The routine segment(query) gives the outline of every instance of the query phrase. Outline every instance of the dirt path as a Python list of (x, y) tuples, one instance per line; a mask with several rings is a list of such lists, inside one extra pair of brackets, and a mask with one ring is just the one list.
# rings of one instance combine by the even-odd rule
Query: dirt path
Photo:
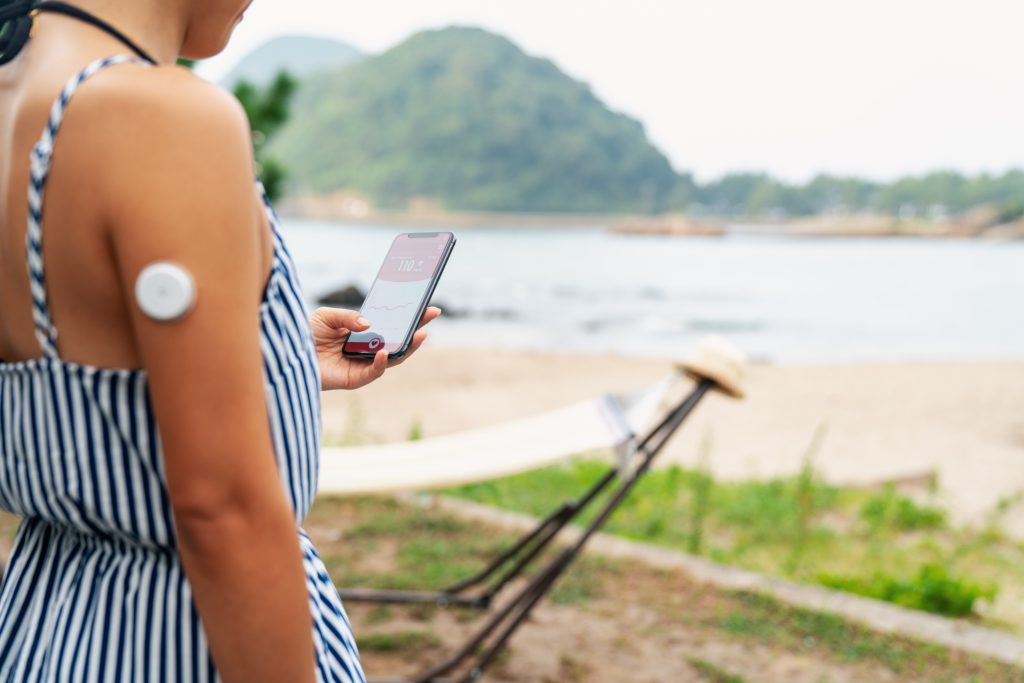
[[(770, 598), (718, 589), (677, 570), (653, 568), (638, 562), (587, 554), (564, 576), (518, 632), (485, 680), (525, 683), (660, 683), (671, 681), (706, 681), (710, 683), (889, 683), (1024, 682), (1024, 672), (975, 657), (872, 632), (829, 615), (789, 607)], [(442, 511), (379, 501), (321, 500), (307, 526), (339, 586), (368, 585), (407, 588), (439, 586), (466, 575), (508, 544), (511, 537), (501, 528), (450, 516)], [(366, 671), (373, 679), (411, 676), (443, 660), (481, 626), (480, 613), (430, 607), (381, 607), (349, 602), (347, 608), (359, 639)], [(503, 592), (498, 604), (516, 591), (514, 585)]]

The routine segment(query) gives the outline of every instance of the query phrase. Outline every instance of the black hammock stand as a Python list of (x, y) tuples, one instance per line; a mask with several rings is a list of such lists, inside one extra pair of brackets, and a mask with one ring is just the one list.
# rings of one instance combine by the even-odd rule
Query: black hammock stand
[(632, 459), (636, 464), (635, 469), (613, 466), (577, 500), (566, 502), (478, 573), (439, 591), (402, 591), (351, 589), (340, 591), (344, 600), (393, 604), (434, 604), (442, 607), (455, 606), (482, 609), (489, 608), (497, 594), (512, 581), (519, 577), (564, 528), (617, 479), (622, 481), (573, 544), (558, 552), (505, 604), (490, 616), (480, 629), (446, 660), (408, 679), (371, 679), (369, 683), (471, 683), (479, 679), (511, 637), (527, 618), (532, 610), (579, 555), (588, 541), (606, 522), (632, 490), (676, 431), (709, 391), (718, 386), (712, 379), (700, 378), (691, 392), (670, 410), (666, 416), (637, 443)]

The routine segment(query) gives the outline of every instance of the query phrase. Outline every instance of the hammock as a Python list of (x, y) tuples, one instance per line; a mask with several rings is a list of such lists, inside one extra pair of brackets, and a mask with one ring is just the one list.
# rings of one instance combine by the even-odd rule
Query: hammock
[[(611, 491), (579, 538), (546, 563), (451, 656), (409, 678), (377, 683), (476, 683), (544, 596), (578, 556), (590, 537), (598, 531), (626, 498), (679, 427), (707, 393), (714, 389), (738, 398), (743, 396), (742, 382), (745, 359), (740, 352), (717, 339), (706, 340), (671, 375), (630, 396), (607, 395), (528, 418), (468, 432), (399, 445), (326, 450), (320, 492), (364, 493), (443, 486), (494, 478), (539, 467), (588, 450), (611, 447), (617, 450), (620, 460), (576, 500), (567, 501), (477, 573), (441, 590), (412, 591), (351, 588), (340, 590), (344, 600), (404, 604), (419, 603), (487, 609), (502, 589), (523, 578), (524, 573), (553, 544), (562, 530), (605, 493)], [(688, 395), (667, 400), (669, 392), (683, 373), (696, 380)]]
[(343, 495), (388, 493), (446, 487), (499, 478), (540, 468), (579, 454), (604, 449), (614, 449), (622, 459), (629, 455), (628, 446), (634, 436), (648, 428), (682, 373), (676, 371), (638, 391), (628, 394), (607, 394), (536, 415), (454, 434), (392, 444), (322, 449), (319, 493)]

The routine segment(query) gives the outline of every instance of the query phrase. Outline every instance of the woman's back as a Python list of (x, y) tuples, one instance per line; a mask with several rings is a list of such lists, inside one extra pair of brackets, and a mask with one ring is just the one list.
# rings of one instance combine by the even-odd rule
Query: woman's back
[[(0, 507), (24, 517), (0, 594), (0, 681), (70, 681), (216, 680), (217, 674), (193, 590), (198, 568), (187, 578), (181, 555), (193, 546), (215, 547), (209, 510), (226, 509), (224, 519), (261, 516), (270, 487), (287, 507), (302, 556), (317, 676), (322, 681), (362, 681), (354, 640), (338, 596), (308, 538), (297, 526), (308, 512), (315, 494), (320, 432), (319, 369), (299, 282), (271, 210), (257, 183), (242, 187), (249, 140), (238, 141), (237, 111), (189, 75), (147, 65), (132, 57), (94, 60), (59, 87), (47, 80), (76, 55), (42, 45), (0, 75), (0, 326)], [(200, 301), (188, 321), (169, 326), (145, 319), (129, 296), (131, 276), (156, 256), (168, 256), (194, 268)], [(244, 616), (235, 605), (221, 606), (222, 614)], [(264, 584), (267, 604), (275, 602), (274, 585)], [(193, 568), (215, 554), (208, 551), (191, 560)], [(157, 424), (191, 425), (162, 433)], [(253, 442), (251, 453), (237, 452), (247, 438)], [(216, 530), (247, 522), (219, 522)], [(267, 254), (269, 275), (259, 264)], [(239, 476), (239, 465), (255, 472)]]
[[(135, 368), (142, 364), (130, 327), (129, 302), (122, 300), (104, 212), (104, 194), (97, 189), (130, 181), (132, 169), (103, 151), (111, 137), (104, 127), (116, 127), (130, 113), (124, 110), (133, 98), (153, 107), (161, 106), (151, 91), (164, 92), (166, 97), (200, 99), (207, 95), (203, 84), (167, 69), (143, 75), (143, 67), (130, 64), (100, 75), (77, 95), (67, 115), (59, 150), (48, 181), (51, 194), (46, 206), (49, 242), (46, 253), (51, 272), (49, 286), (55, 318), (61, 322), (63, 352), (66, 357), (101, 366)], [(71, 42), (66, 36), (68, 18), (43, 17), (57, 23), (55, 30), (42, 32), (16, 61), (0, 69), (0, 146), (6, 153), (0, 156), (0, 359), (21, 360), (41, 356), (33, 332), (24, 245), (28, 205), (29, 155), (45, 129), (55, 100), (69, 79), (90, 62), (109, 54), (110, 42), (93, 36)], [(264, 261), (269, 268), (269, 240)], [(111, 106), (120, 100), (122, 107)]]

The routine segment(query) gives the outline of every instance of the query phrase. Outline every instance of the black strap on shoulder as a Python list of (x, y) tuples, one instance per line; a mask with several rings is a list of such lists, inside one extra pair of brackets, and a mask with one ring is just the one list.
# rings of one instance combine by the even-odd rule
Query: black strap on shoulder
[(155, 64), (156, 60), (123, 33), (106, 21), (70, 4), (53, 0), (40, 1), (34, 0), (0, 0), (0, 66), (9, 62), (21, 51), (30, 37), (34, 16), (40, 12), (49, 12), (65, 15), (89, 24), (105, 32), (124, 44), (143, 60)]
[(124, 44), (143, 60), (155, 64), (156, 60), (133, 41), (115, 27), (103, 20), (81, 9), (63, 2), (53, 1), (37, 2), (32, 9), (39, 12), (48, 12), (62, 14), (77, 19), (93, 26), (107, 33)]

